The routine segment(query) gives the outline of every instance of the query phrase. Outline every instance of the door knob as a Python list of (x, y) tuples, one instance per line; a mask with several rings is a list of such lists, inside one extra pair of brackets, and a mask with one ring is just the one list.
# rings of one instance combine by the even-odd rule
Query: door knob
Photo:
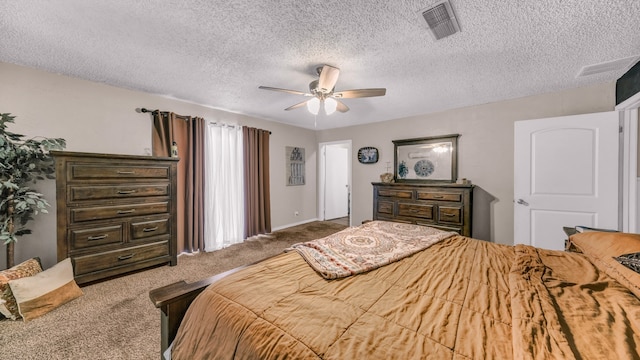
[(517, 205), (518, 204), (526, 206), (530, 206), (528, 205), (530, 204), (522, 199), (518, 199), (517, 201)]

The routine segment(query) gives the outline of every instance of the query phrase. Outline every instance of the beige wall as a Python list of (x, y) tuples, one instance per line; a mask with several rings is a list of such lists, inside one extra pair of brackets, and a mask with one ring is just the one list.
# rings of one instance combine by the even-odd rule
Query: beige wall
[[(136, 113), (135, 109), (141, 107), (164, 110), (186, 115), (196, 115), (209, 119), (261, 128), (272, 131), (270, 142), (270, 156), (272, 215), (272, 224), (275, 229), (293, 224), (316, 219), (316, 161), (317, 143), (314, 131), (226, 112), (159, 96), (109, 86), (4, 63), (0, 63), (0, 112), (16, 115), (16, 123), (10, 126), (8, 130), (30, 136), (61, 137), (67, 140), (67, 151), (73, 151), (143, 155), (150, 146), (151, 115)], [(40, 215), (29, 225), (34, 234), (21, 237), (16, 247), (16, 262), (35, 256), (40, 256), (47, 268), (56, 262), (55, 181), (38, 182), (35, 187), (44, 194), (52, 205), (48, 214)], [(285, 146), (297, 146), (306, 148), (307, 178), (305, 186), (285, 186)], [(0, 245), (0, 269), (5, 268), (4, 246)], [(299, 211), (300, 215), (295, 218), (294, 211)]]
[[(385, 172), (387, 162), (393, 165), (393, 140), (459, 133), (459, 177), (469, 178), (477, 187), (474, 193), (474, 237), (506, 244), (513, 244), (513, 122), (520, 120), (614, 110), (614, 84), (610, 83), (453, 110), (378, 123), (316, 132), (309, 130), (217, 110), (181, 101), (44, 72), (0, 62), (0, 112), (9, 112), (17, 116), (15, 125), (9, 129), (29, 136), (62, 137), (68, 141), (67, 151), (78, 151), (131, 154), (143, 154), (150, 145), (150, 115), (136, 113), (134, 109), (140, 107), (163, 110), (271, 130), (271, 170), (272, 224), (275, 229), (315, 219), (317, 206), (316, 183), (317, 143), (351, 139), (353, 143), (352, 207), (353, 225), (372, 217), (372, 196), (371, 181), (379, 181), (379, 174)], [(37, 188), (53, 203), (49, 214), (40, 216), (30, 225), (35, 234), (21, 238), (17, 246), (16, 262), (39, 255), (47, 267), (55, 263), (55, 183), (50, 181), (38, 184)], [(307, 160), (306, 186), (285, 186), (285, 146), (305, 147)], [(378, 164), (364, 165), (357, 162), (357, 149), (364, 146), (375, 146), (381, 151)], [(0, 269), (5, 266), (5, 256), (0, 256)], [(295, 211), (301, 212), (298, 217), (293, 216)]]
[[(614, 83), (608, 83), (588, 87), (451, 110), (443, 112), (366, 125), (322, 131), (318, 131), (318, 141), (323, 142), (352, 139), (353, 152), (352, 205), (353, 225), (372, 217), (372, 182), (379, 181), (379, 175), (385, 171), (388, 161), (393, 166), (393, 140), (453, 134), (459, 134), (458, 177), (470, 179), (477, 186), (474, 192), (473, 227), (473, 237), (505, 244), (513, 244), (513, 173), (514, 121), (613, 110), (615, 105)], [(375, 164), (360, 164), (357, 160), (357, 150), (365, 145), (379, 148), (379, 162)]]

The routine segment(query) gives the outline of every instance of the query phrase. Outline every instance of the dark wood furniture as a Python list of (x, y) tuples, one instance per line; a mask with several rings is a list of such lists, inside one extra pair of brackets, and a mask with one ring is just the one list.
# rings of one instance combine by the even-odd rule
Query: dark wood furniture
[(163, 354), (174, 339), (189, 306), (197, 296), (208, 286), (223, 278), (240, 270), (250, 265), (249, 264), (192, 283), (181, 281), (151, 290), (149, 294), (150, 299), (155, 306), (161, 310), (161, 354)]
[(373, 184), (373, 219), (409, 223), (420, 225), (425, 225), (448, 231), (454, 231), (462, 235), (471, 237), (472, 231), (472, 218), (471, 214), (472, 204), (473, 185), (467, 185), (443, 183), (427, 183), (423, 184), (411, 183), (383, 183), (377, 182)]
[(85, 153), (52, 151), (56, 164), (57, 220), (57, 261), (70, 257), (73, 263), (75, 280), (79, 285), (166, 263), (173, 266), (177, 264), (176, 182), (177, 158), (163, 158), (143, 156)]

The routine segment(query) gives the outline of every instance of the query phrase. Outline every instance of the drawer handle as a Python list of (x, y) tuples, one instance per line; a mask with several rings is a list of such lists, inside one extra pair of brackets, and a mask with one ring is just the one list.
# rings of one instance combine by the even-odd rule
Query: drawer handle
[(121, 170), (117, 171), (117, 174), (126, 175), (131, 175), (136, 173), (133, 171), (119, 171)]
[(432, 197), (435, 199), (442, 199), (445, 197), (441, 195), (433, 195)]
[(158, 228), (158, 226), (150, 228), (143, 228), (142, 232), (143, 231), (144, 232), (152, 232), (157, 230)]
[(117, 259), (120, 261), (127, 260), (133, 258), (134, 254), (135, 255), (133, 252), (132, 254), (119, 256), (118, 257)]
[(453, 217), (457, 215), (458, 214), (444, 213), (441, 215), (449, 217)]
[(108, 234), (102, 234), (104, 235), (94, 236), (89, 236), (87, 239), (90, 241), (95, 240), (99, 240), (104, 239), (108, 237)]
[(129, 210), (118, 210), (117, 213), (120, 214), (129, 214), (135, 212), (135, 209), (131, 209)]
[(118, 194), (132, 194), (136, 192), (136, 190), (120, 190), (119, 189)]

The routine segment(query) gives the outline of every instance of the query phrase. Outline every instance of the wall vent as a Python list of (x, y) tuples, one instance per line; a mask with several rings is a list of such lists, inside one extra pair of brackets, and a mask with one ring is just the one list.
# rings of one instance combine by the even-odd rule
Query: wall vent
[(436, 40), (452, 35), (460, 31), (460, 28), (449, 0), (441, 1), (429, 8), (421, 10), (419, 12), (427, 24), (432, 34)]
[(640, 57), (636, 56), (631, 57), (623, 58), (591, 65), (584, 66), (575, 77), (587, 76), (606, 72), (613, 71), (627, 71), (631, 66), (637, 62)]

